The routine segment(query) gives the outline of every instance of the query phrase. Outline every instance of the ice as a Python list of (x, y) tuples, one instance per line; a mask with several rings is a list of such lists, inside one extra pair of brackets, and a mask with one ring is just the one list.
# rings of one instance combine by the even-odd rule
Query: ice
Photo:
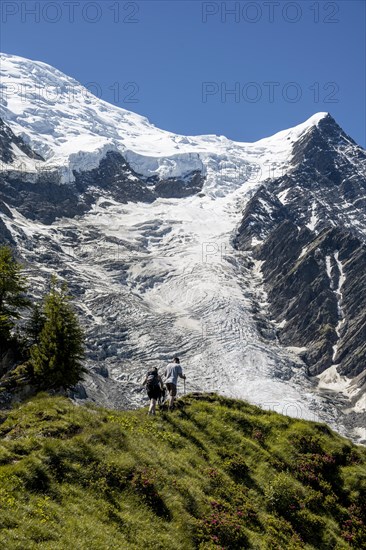
[(357, 438), (364, 442), (365, 444), (366, 438), (366, 428), (364, 427), (355, 427), (353, 431)]
[(316, 215), (316, 203), (317, 202), (313, 201), (312, 206), (311, 216), (310, 221), (307, 225), (306, 223), (306, 227), (312, 231), (314, 231), (316, 227), (317, 221), (318, 223), (318, 218)]
[(321, 373), (318, 377), (319, 383), (319, 388), (328, 389), (339, 392), (345, 392), (349, 385), (349, 379), (340, 375), (337, 370), (337, 365), (333, 365)]
[[(357, 412), (362, 412), (366, 411), (366, 390), (357, 401), (354, 406), (354, 410)], [(365, 438), (366, 440), (366, 435)]]
[(331, 274), (332, 270), (331, 261), (331, 256), (327, 255), (326, 258), (326, 268), (327, 274), (330, 280), (331, 282), (332, 280)]
[(287, 202), (286, 198), (290, 190), (290, 187), (279, 193), (278, 198), (279, 199), (281, 203), (285, 205)]
[(259, 239), (256, 237), (252, 237), (251, 244), (253, 246), (259, 245), (263, 243), (263, 240)]

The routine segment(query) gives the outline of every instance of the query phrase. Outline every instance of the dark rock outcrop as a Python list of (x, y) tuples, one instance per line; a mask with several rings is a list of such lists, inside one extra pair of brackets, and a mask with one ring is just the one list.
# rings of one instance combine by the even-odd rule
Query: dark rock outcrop
[(35, 182), (27, 181), (26, 178), (10, 178), (5, 174), (0, 175), (0, 201), (12, 207), (15, 207), (22, 215), (31, 220), (36, 220), (46, 224), (51, 224), (57, 217), (72, 217), (80, 215), (88, 210), (94, 201), (92, 196), (86, 193), (80, 194), (75, 185), (61, 185), (52, 181), (44, 182)]
[(44, 160), (42, 156), (33, 151), (24, 141), (21, 137), (15, 135), (9, 126), (0, 118), (0, 161), (10, 165), (14, 160), (15, 153), (12, 144), (30, 158), (40, 160)]
[[(59, 170), (41, 165), (38, 171), (32, 174), (20, 170), (10, 170), (5, 166), (0, 175), (0, 208), (4, 203), (17, 209), (26, 218), (50, 224), (60, 217), (75, 217), (88, 211), (98, 198), (102, 197), (108, 192), (109, 197), (122, 203), (133, 202), (152, 202), (159, 197), (170, 198), (180, 198), (201, 192), (205, 176), (195, 170), (181, 178), (160, 179), (156, 177), (145, 177), (135, 171), (118, 151), (109, 151), (96, 168), (85, 171), (73, 171), (74, 181), (62, 185)], [(44, 161), (42, 157), (33, 151), (0, 119), (0, 160), (9, 165), (14, 161), (14, 144), (30, 158)], [(0, 225), (0, 239), (10, 241), (9, 235)]]

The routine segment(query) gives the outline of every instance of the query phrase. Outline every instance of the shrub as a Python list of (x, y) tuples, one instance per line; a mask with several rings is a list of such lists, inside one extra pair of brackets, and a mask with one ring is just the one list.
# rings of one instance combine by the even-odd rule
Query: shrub
[(249, 468), (243, 456), (237, 453), (233, 453), (232, 455), (228, 457), (224, 460), (223, 465), (227, 472), (233, 477), (236, 482), (243, 482), (248, 479), (249, 473)]
[(170, 513), (158, 491), (157, 491), (155, 486), (156, 474), (153, 470), (147, 468), (137, 469), (131, 474), (130, 485), (134, 492), (141, 497), (146, 504), (154, 511), (156, 515), (170, 518)]
[[(239, 509), (231, 508), (227, 505), (216, 501), (211, 501), (211, 511), (197, 523), (197, 533), (196, 535), (198, 543), (211, 543), (213, 548), (248, 548), (248, 537), (246, 532), (243, 512)], [(209, 548), (211, 547), (202, 545), (201, 548)]]
[(347, 519), (343, 522), (342, 527), (342, 537), (351, 547), (356, 548), (360, 550), (366, 549), (366, 525), (362, 518), (365, 513), (365, 509), (362, 511), (362, 504), (360, 501), (360, 505), (352, 504), (347, 511)]
[(284, 516), (293, 514), (296, 511), (300, 509), (300, 503), (304, 496), (304, 490), (300, 483), (299, 483), (288, 474), (280, 471), (274, 478), (266, 489), (265, 492), (269, 508)]
[(305, 541), (310, 542), (318, 547), (318, 546), (322, 540), (323, 531), (326, 525), (325, 520), (321, 517), (313, 513), (306, 509), (299, 509), (291, 518), (291, 522), (296, 530)]
[(294, 530), (293, 526), (288, 521), (281, 517), (272, 516), (268, 516), (265, 521), (266, 527), (265, 546), (262, 547), (268, 550), (299, 550), (304, 548), (304, 544), (300, 536)]

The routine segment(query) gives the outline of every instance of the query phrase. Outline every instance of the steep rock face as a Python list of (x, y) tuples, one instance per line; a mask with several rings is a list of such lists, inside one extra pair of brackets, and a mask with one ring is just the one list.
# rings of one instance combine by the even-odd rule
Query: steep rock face
[(305, 357), (309, 365), (309, 374), (317, 374), (334, 364), (340, 364), (339, 372), (350, 377), (358, 375), (365, 367), (361, 353), (365, 348), (366, 307), (365, 298), (366, 281), (365, 276), (366, 247), (359, 239), (341, 230), (333, 228), (324, 231), (315, 238), (309, 238), (309, 230), (300, 230), (291, 222), (287, 221), (280, 225), (270, 236), (259, 252), (258, 257), (264, 261), (263, 268), (264, 278), (269, 290), (268, 295), (274, 316), (284, 324), (279, 336), (281, 344), (308, 347)]
[(246, 206), (235, 240), (235, 246), (240, 250), (252, 250), (255, 258), (262, 261), (262, 270), (270, 304), (271, 313), (279, 324), (278, 336), (282, 345), (308, 348), (303, 353), (311, 375), (316, 375), (335, 364), (339, 373), (353, 378), (365, 370), (366, 292), (365, 262), (366, 258), (366, 154), (341, 129), (329, 115), (296, 142), (293, 147), (292, 170), (282, 177), (267, 182), (256, 191)]
[(148, 178), (137, 173), (123, 157), (120, 153), (110, 150), (100, 162), (98, 168), (88, 171), (79, 172), (74, 171), (75, 182), (78, 191), (86, 191), (91, 188), (102, 190), (107, 190), (112, 197), (122, 203), (133, 202), (153, 202), (157, 197), (174, 198), (180, 198), (197, 193), (202, 190), (204, 178), (199, 171), (193, 171), (189, 173), (183, 178), (170, 178), (162, 179), (156, 176)]
[(244, 211), (242, 220), (235, 236), (235, 246), (240, 250), (250, 250), (258, 244), (262, 243), (264, 238), (277, 228), (280, 224), (286, 220), (291, 220), (293, 217), (292, 212), (282, 204), (275, 194), (270, 192), (265, 186), (261, 186), (249, 201)]
[(177, 178), (171, 178), (159, 179), (155, 177), (147, 179), (148, 183), (153, 182), (154, 184), (155, 195), (158, 197), (167, 198), (183, 198), (198, 193), (202, 190), (204, 179), (200, 171), (194, 170), (183, 177)]
[(342, 374), (350, 376), (360, 375), (365, 372), (366, 368), (366, 257), (366, 248), (364, 244), (361, 246), (357, 247), (349, 258), (345, 258), (346, 263), (345, 268), (347, 274), (347, 278), (342, 289), (343, 293), (343, 306), (344, 316), (347, 321), (347, 325), (342, 337), (339, 342), (337, 351), (336, 360), (340, 365), (339, 370)]
[[(8, 229), (2, 219), (0, 217), (0, 245), (7, 244), (9, 244), (14, 245), (15, 243), (10, 231)], [(0, 201), (0, 214), (6, 215), (5, 216), (9, 219), (11, 219), (11, 213), (7, 207), (6, 208), (5, 204)]]
[(366, 232), (366, 152), (348, 137), (329, 114), (294, 144), (292, 163), (294, 167), (283, 179), (274, 183), (284, 190), (289, 189), (285, 201), (291, 208), (299, 221), (319, 230), (329, 225), (345, 226), (365, 239)]
[(63, 186), (52, 181), (38, 182), (33, 183), (26, 180), (26, 178), (16, 177), (9, 178), (5, 173), (0, 176), (0, 200), (7, 205), (11, 207), (15, 207), (22, 215), (31, 220), (37, 220), (50, 225), (56, 218), (64, 216), (71, 217), (81, 214), (90, 208), (93, 198), (85, 194), (80, 195), (77, 190), (76, 186)]
[(25, 143), (23, 139), (18, 136), (16, 136), (9, 126), (0, 118), (0, 161), (6, 164), (12, 163), (16, 154), (17, 154), (17, 149), (25, 154), (28, 158), (40, 160), (44, 160), (40, 155), (35, 152)]

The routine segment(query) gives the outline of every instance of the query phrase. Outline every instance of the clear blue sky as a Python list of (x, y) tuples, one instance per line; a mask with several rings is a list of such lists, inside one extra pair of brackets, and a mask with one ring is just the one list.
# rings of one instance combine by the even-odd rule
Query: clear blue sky
[[(81, 0), (2, 1), (1, 5), (1, 50), (51, 64), (86, 85), (105, 100), (146, 116), (157, 126), (182, 134), (214, 133), (242, 141), (253, 141), (300, 122), (319, 111), (329, 111), (346, 131), (361, 145), (366, 146), (365, 97), (365, 38), (366, 32), (365, 1), (345, 1), (247, 2), (156, 1), (152, 0), (134, 2), (113, 0), (93, 2)], [(226, 94), (235, 89), (237, 94)]]

